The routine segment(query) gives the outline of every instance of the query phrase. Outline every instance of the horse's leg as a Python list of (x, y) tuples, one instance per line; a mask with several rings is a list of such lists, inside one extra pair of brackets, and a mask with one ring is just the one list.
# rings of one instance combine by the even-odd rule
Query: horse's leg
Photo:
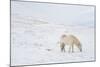
[(63, 42), (61, 45), (61, 51), (63, 52), (64, 51), (65, 53), (65, 44)]
[(60, 47), (61, 47), (61, 52), (63, 52), (63, 50), (62, 43)]
[(72, 44), (72, 54), (74, 51), (74, 44)]
[(67, 52), (65, 50), (65, 45), (63, 49), (65, 51), (63, 52)]
[(72, 45), (69, 46), (69, 51), (68, 51), (70, 54), (71, 50)]
[(61, 52), (63, 52), (63, 44), (60, 44)]
[(61, 50), (62, 53), (64, 51), (64, 47), (62, 47)]
[(61, 52), (63, 52), (63, 48), (61, 48)]
[(66, 52), (65, 47), (65, 43), (63, 43), (64, 47), (63, 48), (64, 52)]
[(82, 47), (80, 47), (80, 52), (82, 52)]

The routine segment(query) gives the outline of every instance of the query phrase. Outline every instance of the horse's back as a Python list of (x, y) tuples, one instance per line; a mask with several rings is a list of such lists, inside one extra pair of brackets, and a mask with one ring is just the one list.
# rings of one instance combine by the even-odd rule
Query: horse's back
[(63, 42), (67, 45), (69, 44), (69, 45), (73, 43), (74, 40), (73, 37), (72, 37), (69, 35), (64, 36), (66, 35), (62, 35), (61, 40)]
[(79, 40), (76, 36), (72, 35), (70, 35), (73, 39), (75, 44), (78, 45), (80, 45), (80, 41)]

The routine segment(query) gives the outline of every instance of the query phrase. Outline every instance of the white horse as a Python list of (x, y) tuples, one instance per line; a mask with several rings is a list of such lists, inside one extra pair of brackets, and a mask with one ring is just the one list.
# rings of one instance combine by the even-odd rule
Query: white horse
[(60, 46), (62, 53), (64, 51), (65, 53), (65, 46), (68, 45), (69, 45), (69, 52), (72, 52), (70, 51), (74, 52), (74, 46), (75, 44), (76, 48), (77, 46), (81, 53), (82, 51), (82, 46), (80, 42), (77, 37), (76, 37), (73, 35), (67, 35), (63, 34), (60, 39), (60, 43), (59, 41), (60, 45)]

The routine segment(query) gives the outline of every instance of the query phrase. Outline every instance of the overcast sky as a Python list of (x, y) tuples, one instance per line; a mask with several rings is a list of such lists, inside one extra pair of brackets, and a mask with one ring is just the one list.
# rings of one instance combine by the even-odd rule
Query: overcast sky
[(44, 21), (51, 23), (63, 24), (68, 25), (79, 25), (92, 26), (93, 28), (94, 24), (94, 7), (92, 6), (86, 6), (74, 5), (70, 5), (56, 4), (44, 3), (28, 2), (12, 1), (11, 4), (11, 14), (16, 16), (17, 15), (24, 17), (33, 17), (31, 18), (36, 19)]

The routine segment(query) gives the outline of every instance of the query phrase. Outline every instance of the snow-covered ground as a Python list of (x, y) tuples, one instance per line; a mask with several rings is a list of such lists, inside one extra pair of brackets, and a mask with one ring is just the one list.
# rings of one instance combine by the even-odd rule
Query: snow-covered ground
[[(20, 19), (16, 17), (13, 17), (11, 25), (11, 43), (11, 65), (23, 65), (40, 64), (57, 63), (70, 62), (74, 62), (87, 61), (91, 61), (95, 60), (94, 51), (94, 28), (90, 27), (80, 26), (69, 26), (57, 24), (52, 24), (44, 22), (39, 20), (29, 21), (30, 19), (23, 20), (22, 18)], [(60, 51), (60, 48), (58, 43), (57, 42), (59, 41), (60, 37), (63, 34), (72, 34), (76, 36), (81, 42), (82, 43), (82, 47), (83, 51), (81, 52), (80, 53), (76, 47), (75, 49), (75, 53), (68, 53), (68, 46), (66, 46), (66, 52), (64, 53)]]

